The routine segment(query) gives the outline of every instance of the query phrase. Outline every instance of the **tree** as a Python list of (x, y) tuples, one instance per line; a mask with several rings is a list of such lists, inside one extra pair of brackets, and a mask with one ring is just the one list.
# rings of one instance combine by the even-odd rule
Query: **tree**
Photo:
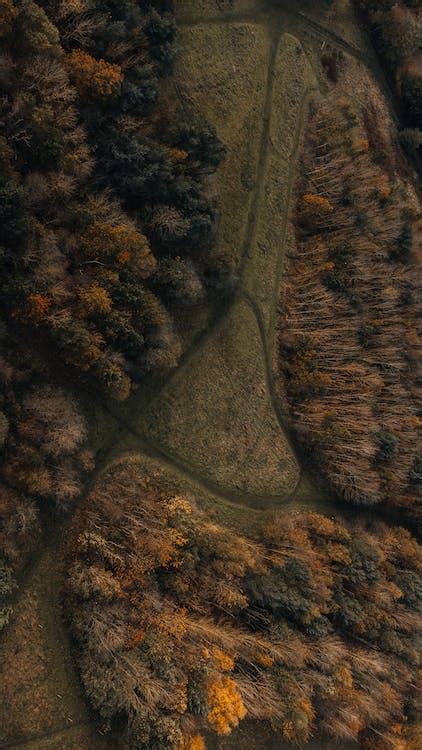
[(43, 9), (32, 0), (21, 0), (20, 5), (19, 15), (17, 19), (17, 46), (20, 54), (26, 58), (32, 55), (44, 55), (56, 57), (60, 54), (60, 39), (58, 30), (49, 20)]
[(419, 158), (421, 153), (422, 145), (422, 130), (417, 128), (406, 128), (401, 130), (399, 135), (401, 144), (407, 153), (413, 158)]
[(88, 53), (79, 49), (75, 49), (67, 55), (66, 62), (69, 72), (70, 77), (74, 84), (80, 96), (84, 98), (96, 98), (105, 99), (116, 96), (120, 90), (121, 84), (123, 80), (123, 74), (121, 69), (118, 65), (110, 63), (104, 60), (97, 60)]
[(81, 312), (85, 316), (103, 315), (109, 312), (112, 306), (112, 300), (108, 292), (102, 287), (97, 284), (92, 284), (91, 286), (80, 289), (78, 294)]
[(398, 452), (399, 440), (391, 431), (384, 429), (377, 433), (378, 452), (377, 452), (375, 460), (381, 463), (390, 462)]
[(120, 100), (122, 111), (133, 116), (143, 115), (155, 104), (158, 99), (159, 93), (159, 82), (153, 65), (147, 63), (133, 67), (125, 77), (122, 84)]
[(17, 9), (14, 5), (13, 0), (0, 0), (0, 37), (6, 37), (11, 31), (13, 25), (18, 13)]
[(381, 11), (386, 12), (391, 10), (395, 3), (395, 0), (360, 0), (360, 4), (372, 11)]
[(170, 158), (165, 148), (151, 140), (113, 128), (101, 142), (105, 170), (114, 189), (126, 200), (138, 202), (143, 199), (154, 202), (158, 200), (164, 200), (169, 197), (174, 179), (174, 169)]
[(25, 201), (24, 191), (17, 181), (4, 174), (0, 176), (0, 243), (16, 247), (23, 237), (27, 228), (27, 222), (28, 218), (25, 209)]
[(163, 258), (160, 262), (158, 268), (153, 277), (154, 288), (158, 289), (164, 298), (182, 305), (189, 305), (197, 303), (203, 295), (203, 288), (200, 280), (192, 265), (179, 257), (175, 258)]
[(127, 399), (130, 394), (131, 388), (131, 382), (129, 378), (123, 370), (122, 364), (112, 360), (103, 355), (97, 359), (93, 366), (93, 370), (100, 382), (111, 397), (119, 401), (123, 401)]
[(63, 391), (48, 386), (44, 386), (35, 389), (23, 402), (22, 406), (23, 414), (23, 421), (19, 428), (22, 431), (26, 421), (33, 426), (35, 419), (39, 427), (39, 432), (34, 439), (39, 445), (39, 449), (52, 456), (69, 455), (76, 452), (83, 444), (87, 436), (87, 429), (85, 420), (79, 411), (78, 405), (74, 399)]
[(178, 746), (177, 750), (206, 750), (205, 740), (199, 735), (194, 736), (184, 737), (182, 743)]
[(152, 230), (159, 241), (164, 244), (182, 244), (184, 240), (188, 237), (191, 227), (190, 219), (185, 216), (179, 210), (173, 206), (159, 204), (153, 209), (150, 219), (150, 225)]
[(48, 315), (52, 302), (48, 295), (40, 293), (33, 293), (28, 296), (23, 317), (27, 315), (27, 319), (37, 325), (45, 323), (48, 317)]
[(208, 706), (207, 720), (214, 730), (220, 735), (228, 735), (246, 715), (246, 711), (242, 699), (235, 682), (231, 677), (222, 677), (208, 684), (207, 694)]
[(7, 418), (3, 411), (0, 411), (0, 450), (2, 449), (6, 441), (9, 429), (9, 423)]
[(170, 14), (164, 15), (160, 15), (157, 11), (153, 10), (150, 16), (150, 20), (146, 26), (145, 31), (150, 43), (151, 54), (153, 58), (159, 62), (166, 73), (171, 71), (173, 60), (173, 43), (176, 31), (176, 26), (174, 18)]
[(86, 230), (81, 234), (80, 241), (81, 255), (83, 259), (115, 263), (117, 267), (132, 266), (136, 271), (137, 278), (148, 278), (155, 267), (155, 260), (152, 254), (146, 237), (134, 228), (124, 224), (112, 224), (106, 221), (96, 220), (90, 224)]
[(422, 77), (418, 69), (409, 68), (401, 75), (400, 88), (402, 94), (405, 111), (406, 122), (410, 128), (422, 129)]
[(166, 136), (170, 144), (174, 147), (186, 152), (197, 168), (206, 171), (214, 171), (225, 157), (225, 148), (218, 136), (214, 127), (203, 118), (196, 118), (192, 116), (187, 116), (182, 112), (171, 121)]

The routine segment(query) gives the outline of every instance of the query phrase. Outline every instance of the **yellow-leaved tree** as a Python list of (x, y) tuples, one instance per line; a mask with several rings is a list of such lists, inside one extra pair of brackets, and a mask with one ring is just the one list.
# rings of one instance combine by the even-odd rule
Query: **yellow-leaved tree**
[(207, 696), (209, 710), (207, 716), (208, 721), (218, 735), (228, 735), (246, 715), (246, 710), (244, 704), (235, 682), (232, 678), (224, 676), (210, 683), (208, 687)]

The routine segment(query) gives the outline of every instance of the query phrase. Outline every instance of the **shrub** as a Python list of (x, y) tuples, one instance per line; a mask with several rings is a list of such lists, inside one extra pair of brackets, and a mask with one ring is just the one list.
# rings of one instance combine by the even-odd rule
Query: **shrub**
[(24, 204), (24, 193), (20, 185), (3, 174), (0, 178), (0, 242), (16, 247), (23, 238), (27, 228), (27, 223), (28, 219)]
[(225, 157), (225, 148), (218, 136), (214, 127), (203, 118), (196, 118), (192, 116), (187, 117), (185, 113), (180, 113), (171, 123), (166, 133), (166, 138), (173, 147), (186, 152), (197, 168), (207, 171), (214, 171)]
[(6, 441), (9, 429), (9, 423), (7, 418), (3, 411), (0, 411), (0, 449), (3, 447)]
[(192, 265), (179, 257), (175, 258), (165, 258), (160, 261), (158, 268), (153, 278), (154, 288), (158, 288), (165, 299), (183, 305), (191, 305), (197, 303), (203, 295), (203, 288), (201, 282)]
[(422, 77), (419, 72), (414, 73), (411, 71), (404, 74), (401, 80), (401, 90), (405, 111), (405, 119), (409, 127), (422, 129)]
[(376, 455), (375, 460), (380, 463), (390, 462), (398, 452), (398, 438), (389, 430), (384, 429), (377, 433), (378, 451)]

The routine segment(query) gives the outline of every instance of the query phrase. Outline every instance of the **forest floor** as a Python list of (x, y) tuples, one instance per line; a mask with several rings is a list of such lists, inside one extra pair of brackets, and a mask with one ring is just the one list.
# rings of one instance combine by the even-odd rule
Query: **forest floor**
[[(192, 312), (197, 323), (178, 369), (161, 383), (149, 385), (123, 405), (100, 404), (88, 397), (84, 401), (91, 424), (91, 440), (97, 455), (97, 474), (118, 454), (131, 450), (140, 453), (148, 471), (158, 465), (178, 491), (191, 494), (210, 515), (247, 532), (257, 515), (278, 507), (310, 507), (334, 515), (339, 510), (308, 473), (292, 439), (289, 422), (274, 385), (276, 315), (288, 232), (288, 215), (308, 101), (313, 91), (327, 91), (320, 64), (321, 50), (328, 46), (345, 53), (370, 70), (384, 88), (385, 82), (367, 40), (359, 28), (349, 0), (337, 0), (329, 14), (316, 13), (309, 0), (293, 3), (285, 0), (176, 0), (179, 34), (177, 65), (172, 83), (183, 106), (206, 116), (215, 126), (228, 151), (214, 187), (223, 207), (216, 250), (235, 259), (238, 268), (231, 297), (216, 309), (208, 307)], [(29, 567), (17, 595), (13, 619), (0, 644), (0, 681), (10, 697), (0, 710), (0, 747), (26, 750), (101, 750), (116, 746), (96, 733), (83, 697), (60, 604), (62, 542), (66, 529), (66, 521), (46, 533), (45, 545)], [(241, 750), (272, 747), (272, 740), (245, 723), (231, 738), (218, 741), (217, 748)], [(346, 744), (312, 743), (310, 748), (346, 748)]]

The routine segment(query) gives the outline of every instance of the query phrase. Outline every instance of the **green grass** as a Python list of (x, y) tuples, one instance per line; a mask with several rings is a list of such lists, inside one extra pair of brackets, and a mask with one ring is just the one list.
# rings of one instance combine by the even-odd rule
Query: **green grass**
[(252, 10), (259, 4), (260, 0), (175, 0), (175, 6), (176, 16), (188, 16), (194, 18), (199, 18), (220, 17), (226, 13), (231, 12), (248, 12)]
[(216, 256), (231, 260), (234, 266), (239, 261), (245, 237), (248, 215), (256, 181), (259, 146), (262, 129), (270, 43), (267, 30), (252, 24), (233, 23), (220, 25), (206, 24), (189, 28), (183, 27), (178, 31), (179, 53), (177, 57), (174, 82), (182, 102), (190, 111), (203, 114), (216, 128), (227, 149), (227, 156), (217, 173), (215, 190), (221, 207), (221, 217), (215, 250)]
[(306, 116), (307, 93), (316, 85), (312, 71), (299, 41), (289, 34), (283, 34), (280, 38), (273, 65), (273, 81), (271, 93), (271, 114), (268, 136), (268, 150), (260, 187), (256, 224), (244, 273), (244, 286), (259, 307), (263, 318), (267, 336), (274, 325), (274, 313), (286, 243), (286, 229), (298, 144), (302, 121)]
[(241, 299), (180, 371), (173, 378), (146, 415), (147, 434), (167, 452), (189, 467), (204, 479), (233, 494), (254, 496), (284, 496), (292, 492), (298, 480), (298, 466), (275, 416), (268, 392), (263, 347), (256, 319), (249, 305)]

